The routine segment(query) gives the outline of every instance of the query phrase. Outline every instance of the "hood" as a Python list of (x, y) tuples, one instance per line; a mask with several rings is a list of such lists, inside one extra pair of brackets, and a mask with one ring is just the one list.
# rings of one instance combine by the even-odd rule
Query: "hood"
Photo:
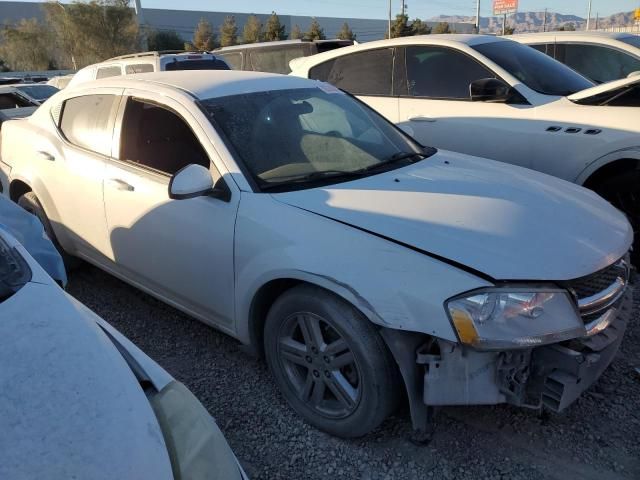
[(161, 430), (154, 413), (140, 385), (122, 356), (102, 329), (56, 285), (30, 282), (0, 305), (0, 389), (0, 430), (2, 434), (0, 457), (0, 478), (120, 479), (127, 480), (149, 479), (168, 480), (173, 478), (170, 460)]
[(583, 90), (567, 97), (570, 100), (575, 102), (580, 101), (584, 101), (594, 97), (598, 96), (640, 83), (640, 75), (633, 75), (633, 76), (601, 84), (594, 87)]
[(629, 250), (634, 233), (624, 215), (591, 191), (556, 178), (526, 169), (489, 160), (439, 150), (434, 156), (410, 166), (373, 176), (327, 187), (273, 194), (278, 201), (327, 217), (464, 266), (498, 280), (570, 280), (590, 274), (616, 261)]

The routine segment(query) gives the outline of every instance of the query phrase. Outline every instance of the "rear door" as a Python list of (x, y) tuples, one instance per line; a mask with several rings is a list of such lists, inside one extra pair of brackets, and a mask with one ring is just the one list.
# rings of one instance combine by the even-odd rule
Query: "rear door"
[(234, 288), (233, 259), (234, 227), (240, 192), (235, 191), (228, 202), (207, 196), (183, 200), (171, 200), (167, 194), (171, 176), (188, 164), (199, 164), (209, 168), (215, 180), (221, 182), (223, 173), (210, 161), (217, 158), (204, 129), (181, 103), (164, 96), (161, 104), (144, 91), (129, 91), (117, 120), (120, 150), (116, 152), (106, 171), (104, 199), (107, 219), (110, 256), (119, 272), (132, 283), (187, 311), (198, 318), (223, 328), (232, 329)]
[(464, 52), (448, 47), (425, 45), (413, 45), (398, 49), (397, 59), (404, 65), (400, 70), (404, 78), (397, 79), (398, 87), (402, 92), (399, 102), (399, 123), (422, 144), (529, 167), (532, 161), (530, 155), (532, 123), (532, 106), (525, 103), (516, 104), (481, 102), (472, 102), (470, 96), (470, 85), (473, 81), (485, 78), (497, 78), (496, 74)]
[(309, 70), (309, 78), (327, 82), (356, 96), (394, 123), (399, 121), (399, 102), (394, 90), (394, 78), (393, 73), (396, 60), (396, 48), (382, 48), (363, 51), (337, 57), (315, 66)]

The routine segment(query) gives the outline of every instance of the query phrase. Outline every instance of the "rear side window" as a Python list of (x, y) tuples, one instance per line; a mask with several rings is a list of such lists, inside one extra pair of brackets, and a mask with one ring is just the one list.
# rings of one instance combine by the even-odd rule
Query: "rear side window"
[(629, 74), (640, 70), (640, 60), (621, 51), (616, 50), (612, 48), (595, 45), (579, 44), (564, 44), (559, 49), (557, 59), (573, 69), (597, 83), (602, 83), (622, 78), (626, 78)]
[(249, 62), (251, 70), (255, 71), (284, 74), (292, 73), (289, 64), (291, 60), (305, 56), (305, 45), (296, 45), (294, 46), (288, 46), (280, 48), (257, 48), (249, 49)]
[(118, 76), (122, 75), (121, 66), (111, 66), (107, 67), (98, 68), (96, 76), (96, 79), (99, 79), (111, 77)]
[(394, 56), (393, 49), (387, 48), (355, 53), (339, 57), (323, 63), (312, 68), (309, 73), (309, 78), (331, 83), (337, 87), (355, 95), (392, 96), (392, 79)]
[(217, 55), (223, 58), (229, 65), (232, 69), (237, 70), (242, 70), (242, 62), (243, 54), (240, 52), (230, 52), (228, 53), (218, 53)]
[(113, 95), (87, 95), (69, 99), (64, 102), (59, 127), (62, 133), (69, 142), (77, 146), (107, 156), (111, 155), (111, 149), (113, 130), (113, 122), (118, 105), (119, 96)]
[(136, 64), (126, 65), (125, 70), (127, 75), (128, 74), (145, 73), (150, 72), (154, 72), (154, 67), (153, 65), (148, 63), (143, 63), (145, 64)]
[(473, 59), (463, 53), (452, 49), (440, 47), (412, 46), (406, 48), (406, 64), (407, 86), (409, 96), (457, 100), (470, 100), (470, 85), (473, 81), (485, 78), (494, 78), (495, 74)]

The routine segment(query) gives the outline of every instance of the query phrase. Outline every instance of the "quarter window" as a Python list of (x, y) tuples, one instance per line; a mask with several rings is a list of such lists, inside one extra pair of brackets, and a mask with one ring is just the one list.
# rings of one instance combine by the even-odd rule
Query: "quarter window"
[(598, 83), (602, 83), (626, 77), (633, 72), (640, 71), (640, 60), (630, 55), (612, 48), (594, 45), (578, 44), (564, 44), (559, 49), (559, 53), (556, 58), (568, 66), (594, 81)]
[(367, 51), (341, 56), (316, 66), (309, 71), (310, 78), (330, 83), (354, 95), (392, 96), (392, 78), (394, 59), (394, 51), (390, 48)]
[(495, 78), (495, 74), (471, 58), (464, 54), (448, 48), (438, 47), (411, 46), (406, 48), (406, 57), (407, 87), (409, 96), (459, 100), (470, 100), (470, 84), (476, 80), (486, 78)]
[(64, 102), (60, 123), (60, 129), (62, 133), (69, 142), (75, 145), (106, 156), (111, 155), (111, 150), (113, 127), (113, 121), (118, 105), (118, 97), (114, 95), (87, 95), (69, 99)]
[(153, 64), (147, 63), (143, 64), (136, 64), (126, 65), (125, 70), (127, 75), (128, 74), (145, 73), (150, 72), (154, 72), (154, 68)]
[(98, 68), (96, 76), (96, 79), (99, 79), (111, 77), (118, 76), (122, 75), (121, 68), (120, 66), (112, 66), (106, 67)]
[(181, 117), (172, 111), (159, 106), (134, 99), (129, 99), (125, 111), (120, 142), (121, 146), (120, 159), (146, 167), (168, 175), (173, 175), (182, 168), (190, 164), (199, 164), (209, 169), (210, 162), (205, 151), (190, 128)]

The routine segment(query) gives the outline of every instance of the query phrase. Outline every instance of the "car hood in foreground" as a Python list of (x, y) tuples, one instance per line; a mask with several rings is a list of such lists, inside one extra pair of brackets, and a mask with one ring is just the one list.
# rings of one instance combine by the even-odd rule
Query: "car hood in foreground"
[(353, 181), (320, 188), (281, 193), (272, 195), (279, 201), (341, 222), (482, 273), (496, 280), (569, 280), (590, 274), (610, 264), (624, 255), (630, 247), (633, 235), (630, 225), (621, 213), (594, 193), (576, 185), (533, 171), (484, 159), (443, 151), (431, 157), (408, 167)]
[(0, 304), (0, 458), (0, 479), (35, 478), (76, 479), (169, 480), (173, 478), (171, 464), (161, 429), (149, 402), (127, 363), (103, 330), (56, 285), (29, 282), (16, 293)]

